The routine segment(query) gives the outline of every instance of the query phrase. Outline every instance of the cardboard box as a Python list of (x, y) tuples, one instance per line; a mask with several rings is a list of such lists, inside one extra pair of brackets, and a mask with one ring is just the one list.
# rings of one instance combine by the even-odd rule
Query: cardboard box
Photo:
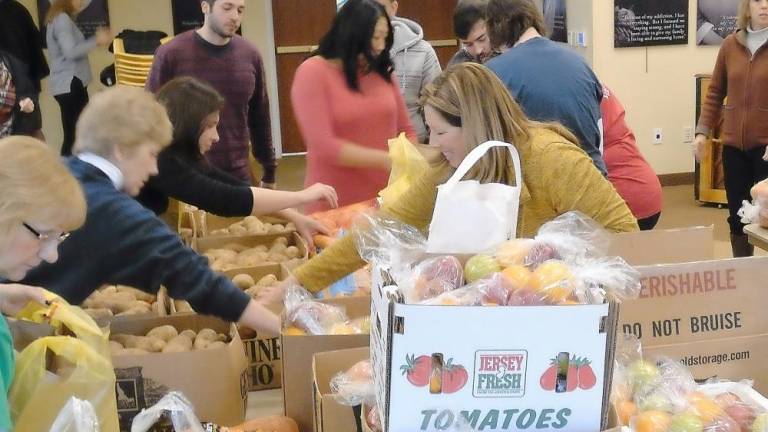
[(607, 256), (619, 256), (625, 259), (629, 264), (637, 266), (642, 265), (703, 261), (715, 259), (714, 248), (713, 225), (705, 227), (694, 227), (674, 229), (642, 231), (627, 233), (612, 234)]
[[(551, 428), (582, 432), (596, 432), (607, 423), (608, 401), (612, 372), (617, 314), (616, 305), (501, 307), (433, 306), (404, 304), (397, 288), (374, 283), (371, 331), (371, 353), (376, 387), (381, 393), (377, 395), (377, 406), (382, 417), (384, 431), (392, 432), (450, 430), (463, 416), (474, 430), (492, 431)], [(595, 382), (585, 381), (584, 388), (566, 391), (568, 360), (574, 356), (589, 359)], [(423, 368), (416, 367), (414, 375), (403, 373), (402, 366), (425, 361), (429, 377), (423, 376)], [(561, 362), (553, 364), (553, 358), (560, 358)], [(428, 384), (420, 385), (428, 377)]]
[[(217, 230), (229, 228), (233, 224), (243, 221), (244, 217), (225, 217), (216, 215), (202, 211), (199, 211), (194, 213), (198, 229), (197, 232), (198, 238), (211, 237), (211, 232)], [(261, 222), (265, 223), (286, 225), (290, 221), (274, 216), (265, 215), (257, 217)], [(297, 231), (294, 229), (285, 231), (279, 234), (288, 234)], [(215, 237), (232, 237), (230, 236), (212, 236)]]
[[(238, 244), (250, 248), (262, 245), (269, 247), (277, 238), (288, 238), (288, 246), (295, 246), (299, 249), (299, 253), (298, 257), (304, 260), (308, 259), (308, 248), (306, 243), (297, 232), (287, 234), (253, 235), (230, 237), (212, 237), (195, 239), (193, 245), (193, 249), (201, 255), (210, 249), (219, 249), (231, 244)], [(237, 273), (241, 273), (243, 269), (247, 269), (248, 267), (227, 270)], [(268, 266), (276, 263), (266, 263), (262, 266)]]
[(640, 337), (645, 353), (667, 355), (681, 360), (689, 366), (696, 379), (702, 380), (713, 377), (736, 380), (747, 378), (755, 380), (755, 389), (763, 393), (768, 392), (768, 373), (764, 367), (764, 361), (768, 356), (768, 320), (766, 316), (768, 305), (764, 291), (768, 273), (768, 257), (746, 258), (640, 267), (642, 289), (639, 298), (624, 303), (621, 308), (619, 330)]
[[(286, 336), (284, 333), (281, 337), (282, 355), (282, 375), (284, 410), (285, 415), (295, 420), (302, 432), (309, 432), (313, 430), (313, 404), (312, 385), (313, 381), (312, 370), (312, 360), (315, 353), (342, 349), (364, 347), (369, 345), (369, 335)], [(370, 315), (371, 307), (371, 297), (330, 298), (321, 302), (337, 305), (344, 307), (348, 316), (352, 319)]]
[(360, 415), (355, 415), (355, 409), (351, 406), (341, 404), (335, 399), (330, 387), (330, 381), (336, 374), (344, 372), (360, 361), (370, 359), (370, 349), (366, 347), (317, 353), (313, 357), (314, 428), (315, 432), (359, 432)]
[(225, 348), (176, 353), (154, 353), (143, 355), (112, 356), (117, 379), (116, 392), (121, 431), (129, 431), (133, 417), (144, 408), (152, 406), (169, 391), (178, 391), (184, 394), (191, 402), (199, 419), (204, 422), (211, 422), (222, 425), (237, 425), (245, 419), (247, 400), (246, 376), (247, 362), (242, 343), (235, 326), (213, 317), (193, 314), (124, 320), (116, 320), (111, 323), (111, 334), (145, 335), (152, 328), (163, 325), (172, 325), (178, 330), (191, 329), (197, 331), (207, 327), (228, 335), (231, 339)]
[[(261, 333), (248, 329), (240, 329), (240, 334), (242, 338), (249, 364), (248, 371), (248, 391), (254, 391), (281, 388), (281, 370), (282, 369), (280, 335), (265, 332)], [(244, 273), (253, 277), (257, 281), (266, 275), (273, 274), (281, 281), (286, 279), (289, 275), (288, 270), (283, 266), (275, 264), (264, 267), (225, 272), (226, 276), (231, 278), (237, 274)], [(271, 305), (267, 308), (279, 315), (282, 311), (282, 306)]]

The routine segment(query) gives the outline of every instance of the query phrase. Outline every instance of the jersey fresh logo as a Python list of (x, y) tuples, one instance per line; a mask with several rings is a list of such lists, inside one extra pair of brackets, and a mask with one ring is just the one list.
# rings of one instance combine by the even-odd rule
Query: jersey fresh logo
[(475, 358), (473, 396), (484, 398), (500, 398), (523, 397), (525, 393), (525, 381), (528, 355), (526, 350), (518, 350), (502, 351), (496, 350), (494, 351), (476, 351)]

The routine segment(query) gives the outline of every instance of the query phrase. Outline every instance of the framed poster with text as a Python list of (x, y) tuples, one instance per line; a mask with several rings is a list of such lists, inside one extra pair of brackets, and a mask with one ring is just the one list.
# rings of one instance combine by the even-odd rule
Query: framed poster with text
[(688, 0), (615, 0), (614, 7), (614, 44), (615, 48), (649, 46), (672, 45), (683, 45), (688, 43), (688, 23), (689, 19)]
[(720, 45), (725, 38), (737, 29), (738, 0), (698, 0), (697, 7), (697, 28), (696, 37), (698, 45)]

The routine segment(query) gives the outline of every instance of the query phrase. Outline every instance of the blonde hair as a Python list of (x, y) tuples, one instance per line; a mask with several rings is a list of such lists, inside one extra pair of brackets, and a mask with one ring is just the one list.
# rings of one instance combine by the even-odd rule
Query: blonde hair
[(73, 150), (75, 154), (90, 152), (109, 159), (116, 148), (127, 153), (148, 142), (158, 144), (162, 149), (170, 144), (172, 137), (172, 126), (165, 109), (152, 94), (142, 89), (123, 86), (117, 86), (98, 93), (83, 110), (77, 123), (75, 144)]
[(46, 15), (45, 20), (45, 24), (50, 24), (56, 17), (62, 13), (66, 13), (73, 21), (75, 19), (79, 11), (75, 9), (74, 5), (72, 0), (54, 0), (51, 5)]
[(5, 244), (12, 230), (22, 223), (36, 224), (53, 227), (65, 232), (78, 228), (85, 222), (86, 212), (86, 202), (80, 185), (67, 168), (60, 157), (41, 141), (29, 137), (14, 136), (0, 139), (0, 252), (5, 253)]
[[(577, 143), (576, 137), (560, 124), (535, 122), (529, 119), (497, 76), (486, 67), (476, 63), (462, 63), (449, 68), (424, 89), (421, 100), (422, 105), (431, 107), (441, 114), (446, 121), (456, 127), (462, 127), (462, 132), (467, 152), (487, 141), (495, 140), (512, 144), (522, 151), (526, 148), (531, 137), (530, 130), (534, 128), (544, 128), (554, 131), (570, 142)], [(485, 183), (491, 182), (512, 184), (514, 179), (509, 177), (514, 173), (510, 152), (505, 148), (493, 148), (469, 172), (466, 177)]]
[(737, 25), (738, 29), (745, 31), (750, 25), (751, 20), (749, 4), (751, 0), (740, 0), (737, 18)]

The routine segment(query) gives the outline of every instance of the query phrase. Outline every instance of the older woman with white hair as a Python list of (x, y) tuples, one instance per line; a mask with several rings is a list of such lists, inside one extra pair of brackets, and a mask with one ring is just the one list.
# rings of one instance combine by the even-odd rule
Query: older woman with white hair
[[(32, 138), (16, 136), (0, 140), (0, 280), (17, 281), (25, 277), (28, 271), (43, 262), (54, 263), (58, 258), (58, 245), (68, 236), (68, 232), (81, 226), (85, 222), (86, 206), (82, 189), (58, 156), (43, 143)], [(14, 373), (14, 354), (10, 331), (4, 317), (0, 321), (0, 431), (13, 430), (7, 400), (7, 395)], [(29, 301), (45, 302), (44, 291), (40, 288), (8, 282), (0, 283), (0, 309), (3, 315), (14, 315)]]

